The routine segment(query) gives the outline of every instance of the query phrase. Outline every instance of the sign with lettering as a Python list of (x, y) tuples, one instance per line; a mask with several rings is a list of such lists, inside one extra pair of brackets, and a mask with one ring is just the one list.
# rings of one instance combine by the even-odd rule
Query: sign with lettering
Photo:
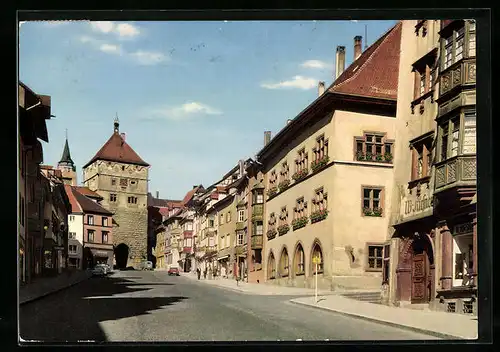
[(453, 233), (454, 235), (463, 234), (468, 234), (473, 233), (473, 224), (471, 223), (465, 223), (463, 224), (455, 225)]
[(401, 202), (401, 206), (400, 213), (403, 219), (415, 216), (422, 213), (432, 210), (433, 204), (433, 198), (430, 192), (421, 192), (420, 196), (416, 196), (416, 190), (413, 190), (413, 194), (408, 194), (404, 196)]

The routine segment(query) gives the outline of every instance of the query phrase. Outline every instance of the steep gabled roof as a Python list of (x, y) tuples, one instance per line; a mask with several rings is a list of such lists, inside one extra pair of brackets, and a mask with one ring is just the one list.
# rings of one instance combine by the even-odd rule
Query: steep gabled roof
[(397, 99), (398, 78), (402, 22), (399, 22), (387, 32), (361, 54), (359, 58), (352, 63), (336, 80), (328, 89), (329, 92), (385, 99)]
[(76, 200), (79, 204), (84, 213), (97, 214), (112, 216), (114, 214), (108, 210), (104, 208), (100, 205), (84, 195), (78, 192), (76, 188), (71, 186), (71, 189), (74, 196)]
[(73, 186), (78, 192), (90, 198), (93, 198), (102, 200), (103, 198), (101, 195), (96, 192), (91, 190), (87, 187), (81, 186)]
[(149, 166), (127, 143), (122, 137), (119, 133), (117, 129), (115, 129), (114, 133), (89, 162), (82, 167), (85, 168), (89, 165), (98, 160), (101, 160), (117, 162), (145, 166)]
[(72, 190), (72, 186), (65, 184), (64, 187), (66, 193), (70, 202), (72, 209), (72, 213), (83, 213), (83, 210), (80, 205), (76, 199), (75, 195), (74, 195)]
[(189, 191), (188, 191), (182, 201), (182, 205), (184, 206), (192, 199), (196, 192), (204, 190), (202, 185), (200, 185), (195, 187)]

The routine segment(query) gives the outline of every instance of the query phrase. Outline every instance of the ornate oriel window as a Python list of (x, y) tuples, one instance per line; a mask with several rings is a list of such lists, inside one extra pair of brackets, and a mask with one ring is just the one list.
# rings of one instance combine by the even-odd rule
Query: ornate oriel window
[(296, 205), (294, 209), (294, 219), (299, 219), (305, 216), (306, 216), (307, 207), (307, 203), (304, 199), (304, 197), (301, 197), (296, 200)]
[(361, 161), (378, 162), (383, 162), (392, 163), (394, 144), (394, 140), (388, 139), (386, 133), (378, 132), (365, 132), (363, 136), (358, 137), (354, 137), (355, 149), (355, 160)]
[(476, 114), (475, 109), (464, 109), (464, 110), (450, 118), (439, 123), (439, 161), (443, 161), (455, 156), (465, 154), (476, 154)]
[(441, 32), (443, 57), (442, 60), (442, 68), (444, 70), (465, 57), (475, 57), (476, 39), (475, 20), (457, 20), (443, 28)]

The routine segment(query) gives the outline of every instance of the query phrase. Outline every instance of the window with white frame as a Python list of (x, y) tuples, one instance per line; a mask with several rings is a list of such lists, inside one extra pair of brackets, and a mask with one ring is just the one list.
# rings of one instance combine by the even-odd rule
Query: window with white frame
[(74, 232), (69, 232), (68, 234), (68, 238), (71, 239), (76, 239), (76, 233)]
[(76, 221), (75, 220), (75, 216), (74, 215), (70, 215), (69, 217), (69, 221), (72, 222)]
[[(453, 276), (453, 286), (465, 286), (471, 283), (473, 271), (473, 234), (469, 232), (470, 233), (458, 234), (453, 236), (453, 254), (454, 259)], [(470, 227), (471, 231), (472, 227)]]
[(240, 209), (239, 211), (238, 209), (238, 222), (244, 222), (245, 218), (245, 211), (244, 209)]
[(237, 231), (237, 245), (243, 245), (244, 241), (244, 231)]
[(77, 246), (75, 245), (69, 245), (68, 248), (68, 252), (71, 254), (76, 254), (77, 252)]
[(87, 224), (90, 225), (94, 225), (94, 217), (92, 215), (88, 215), (87, 218)]
[(261, 221), (257, 221), (255, 224), (255, 234), (258, 236), (263, 235), (263, 222)]

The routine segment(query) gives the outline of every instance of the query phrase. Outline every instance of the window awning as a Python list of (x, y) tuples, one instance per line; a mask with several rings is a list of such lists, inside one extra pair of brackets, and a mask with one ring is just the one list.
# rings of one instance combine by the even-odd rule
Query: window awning
[(228, 256), (230, 255), (226, 255), (224, 256), (218, 257), (217, 260), (222, 260), (230, 257)]

